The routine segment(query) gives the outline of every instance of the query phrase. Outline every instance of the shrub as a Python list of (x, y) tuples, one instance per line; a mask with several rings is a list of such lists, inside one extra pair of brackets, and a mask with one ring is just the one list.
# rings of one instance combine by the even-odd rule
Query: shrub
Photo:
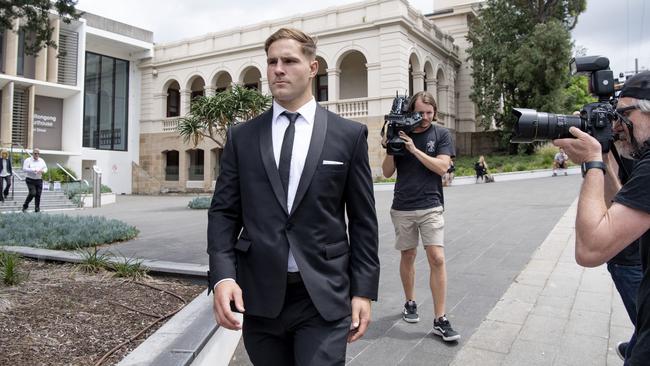
[[(44, 173), (42, 177), (44, 181), (48, 181), (53, 182), (53, 181), (66, 182), (70, 182), (74, 180), (64, 172), (62, 168), (56, 167), (48, 168), (48, 172)], [(64, 167), (66, 171), (67, 171), (74, 176), (74, 171), (67, 167)], [(76, 180), (76, 175), (75, 178)]]
[(17, 254), (4, 252), (0, 252), (0, 277), (5, 285), (11, 286), (16, 285), (23, 281), (28, 276), (18, 271), (18, 268), (21, 262), (21, 258)]
[(3, 215), (0, 221), (0, 230), (3, 234), (0, 238), (0, 244), (4, 245), (19, 246), (53, 249), (74, 249), (99, 245), (133, 239), (139, 232), (136, 228), (118, 220), (110, 220), (102, 217), (92, 216), (81, 216), (77, 217), (61, 214), (27, 213), (12, 213)]
[(147, 271), (142, 265), (142, 260), (138, 260), (136, 259), (123, 257), (121, 261), (117, 261), (110, 264), (110, 268), (115, 272), (114, 275), (116, 277), (129, 278), (135, 280), (140, 279), (147, 276)]
[(92, 251), (81, 248), (78, 248), (78, 251), (82, 258), (81, 262), (78, 266), (82, 271), (96, 273), (103, 269), (106, 269), (109, 265), (109, 254), (101, 253), (98, 252), (97, 246), (95, 246)]
[(188, 207), (192, 209), (207, 209), (210, 207), (211, 201), (211, 197), (196, 197), (188, 203)]

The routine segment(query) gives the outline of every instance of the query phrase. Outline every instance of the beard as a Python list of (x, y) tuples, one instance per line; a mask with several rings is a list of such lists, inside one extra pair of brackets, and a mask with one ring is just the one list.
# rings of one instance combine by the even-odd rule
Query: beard
[(633, 159), (632, 155), (633, 155), (634, 150), (632, 147), (631, 143), (626, 140), (628, 139), (621, 140), (619, 136), (619, 139), (615, 140), (614, 143), (616, 149), (620, 156), (627, 159)]

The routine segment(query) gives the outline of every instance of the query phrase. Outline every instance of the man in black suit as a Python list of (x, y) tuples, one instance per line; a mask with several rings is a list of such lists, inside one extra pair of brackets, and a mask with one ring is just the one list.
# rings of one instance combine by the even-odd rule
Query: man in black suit
[[(298, 30), (282, 28), (266, 39), (267, 76), (274, 99), (272, 109), (253, 119), (230, 129), (221, 162), (221, 171), (208, 215), (209, 287), (214, 290), (214, 311), (218, 324), (229, 329), (242, 329), (245, 346), (252, 362), (257, 365), (341, 365), (345, 363), (346, 341), (352, 342), (362, 337), (370, 321), (372, 300), (377, 298), (379, 274), (377, 223), (368, 153), (366, 126), (340, 117), (320, 107), (312, 97), (311, 84), (318, 70), (315, 40)], [(233, 313), (231, 305), (244, 315), (243, 327)]]

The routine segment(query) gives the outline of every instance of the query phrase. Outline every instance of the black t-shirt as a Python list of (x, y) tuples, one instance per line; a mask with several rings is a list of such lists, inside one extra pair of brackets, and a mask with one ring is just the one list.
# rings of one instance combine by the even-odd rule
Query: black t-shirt
[[(432, 208), (444, 205), (444, 201), (442, 189), (442, 177), (427, 168), (414, 156), (410, 152), (406, 151), (405, 155), (394, 157), (397, 174), (392, 208), (396, 210), (409, 211)], [(413, 133), (409, 135), (418, 149), (433, 157), (440, 155), (455, 156), (453, 143), (450, 132), (445, 128), (432, 125), (426, 130), (419, 133)]]
[[(607, 262), (609, 263), (627, 266), (636, 266), (641, 265), (640, 251), (638, 238)], [(634, 160), (622, 158), (621, 159), (624, 166), (619, 169), (619, 178), (624, 185), (629, 179), (628, 173), (631, 173), (634, 167)]]
[[(637, 325), (636, 323), (637, 342), (633, 349), (629, 364), (634, 366), (647, 365), (650, 358), (650, 273), (647, 268), (650, 262), (650, 232), (646, 232), (639, 240), (641, 258), (644, 275), (640, 285), (637, 300)], [(625, 206), (648, 213), (650, 213), (650, 150), (646, 150), (636, 164), (633, 170), (629, 180), (615, 196), (614, 201)]]

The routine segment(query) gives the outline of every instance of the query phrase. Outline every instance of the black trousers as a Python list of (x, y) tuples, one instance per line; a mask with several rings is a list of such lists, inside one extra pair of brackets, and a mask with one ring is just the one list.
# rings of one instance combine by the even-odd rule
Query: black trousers
[(23, 205), (23, 209), (27, 209), (29, 204), (33, 198), (35, 200), (35, 210), (38, 211), (40, 210), (40, 200), (42, 191), (43, 183), (42, 179), (36, 179), (26, 178), (26, 183), (29, 192)]
[(303, 283), (299, 281), (298, 283), (288, 283), (284, 306), (278, 318), (273, 319), (244, 315), (243, 330), (244, 344), (251, 361), (256, 366), (290, 366), (294, 365), (303, 366), (312, 365), (316, 366), (345, 365), (347, 338), (351, 321), (350, 316), (335, 321), (329, 322), (323, 319), (315, 308)]
[(9, 190), (11, 186), (11, 176), (7, 176), (5, 177), (0, 177), (0, 201), (4, 201), (4, 199), (8, 196)]

